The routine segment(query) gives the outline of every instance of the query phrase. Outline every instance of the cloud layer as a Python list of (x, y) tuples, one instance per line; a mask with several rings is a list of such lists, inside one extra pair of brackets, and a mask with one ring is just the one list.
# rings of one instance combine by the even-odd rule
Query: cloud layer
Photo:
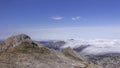
[(81, 51), (79, 51), (80, 54), (85, 55), (92, 55), (90, 54), (95, 55), (110, 53), (120, 53), (120, 40), (118, 39), (111, 39), (113, 40), (109, 39), (88, 39), (84, 40), (86, 39), (83, 39), (79, 40), (67, 40), (65, 45), (62, 47), (60, 48), (68, 48), (66, 47), (76, 48), (76, 49), (80, 47), (87, 46), (89, 46), (85, 48)]

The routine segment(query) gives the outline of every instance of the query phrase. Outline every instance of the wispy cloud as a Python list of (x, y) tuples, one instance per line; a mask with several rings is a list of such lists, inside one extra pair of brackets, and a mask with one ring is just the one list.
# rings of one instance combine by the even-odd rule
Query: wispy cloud
[(62, 20), (64, 18), (61, 16), (54, 16), (52, 17), (51, 18), (51, 19), (56, 20)]
[(72, 17), (72, 20), (75, 21), (80, 21), (81, 19), (81, 17), (79, 16), (75, 16), (77, 17)]

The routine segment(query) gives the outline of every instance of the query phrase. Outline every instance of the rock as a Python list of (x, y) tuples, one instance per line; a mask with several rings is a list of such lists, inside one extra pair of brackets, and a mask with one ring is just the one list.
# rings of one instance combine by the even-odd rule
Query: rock
[(29, 41), (30, 43), (31, 39), (28, 35), (24, 34), (20, 34), (18, 35), (12, 36), (10, 37), (0, 44), (0, 52), (8, 49), (11, 47), (14, 47), (19, 45), (23, 42), (25, 41)]
[(74, 50), (69, 47), (64, 49), (63, 48), (62, 52), (65, 56), (70, 57), (72, 59), (79, 61), (83, 61), (83, 58), (78, 55)]
[[(20, 35), (13, 36), (7, 39), (4, 44), (1, 45), (3, 46), (0, 46), (2, 49), (2, 51), (0, 53), (0, 68), (93, 68), (89, 64), (85, 62), (84, 58), (81, 58), (81, 57), (77, 55), (77, 53), (70, 48), (67, 48), (62, 51), (63, 52), (58, 52), (52, 49), (50, 49), (46, 47), (39, 43), (32, 41), (29, 36), (28, 36), (24, 34), (20, 34)], [(93, 64), (92, 66), (94, 66)]]
[(6, 40), (5, 41), (5, 45), (13, 45), (13, 47), (17, 46), (18, 45), (24, 41), (31, 41), (31, 39), (28, 35), (24, 34), (20, 34), (15, 36), (10, 37)]
[(88, 61), (93, 63), (94, 64), (99, 65), (97, 66), (101, 66), (98, 68), (120, 68), (120, 54), (118, 53), (107, 53), (109, 54), (97, 55), (89, 55), (88, 57)]

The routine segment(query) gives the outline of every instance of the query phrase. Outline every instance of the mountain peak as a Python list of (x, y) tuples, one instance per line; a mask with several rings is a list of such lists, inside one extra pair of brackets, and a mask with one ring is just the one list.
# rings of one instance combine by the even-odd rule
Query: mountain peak
[(44, 46), (40, 43), (32, 41), (28, 35), (24, 34), (20, 34), (15, 36), (10, 37), (6, 40), (5, 41), (3, 44), (0, 44), (0, 62), (1, 60), (0, 64), (1, 68), (91, 68), (91, 65), (87, 63), (84, 59), (77, 55), (76, 54), (73, 50), (69, 48), (65, 49), (61, 52), (58, 52), (52, 49), (50, 49)]
[(12, 36), (8, 38), (3, 42), (0, 44), (0, 51), (2, 51), (6, 50), (10, 48), (14, 48), (14, 47), (18, 46), (24, 42), (27, 41), (32, 43), (32, 41), (30, 37), (28, 35), (24, 34), (17, 34), (19, 35)]
[(31, 41), (31, 39), (28, 35), (24, 34), (19, 34), (17, 35), (9, 37), (6, 41), (5, 39), (5, 44), (8, 45), (12, 45), (14, 47), (20, 44), (25, 41)]

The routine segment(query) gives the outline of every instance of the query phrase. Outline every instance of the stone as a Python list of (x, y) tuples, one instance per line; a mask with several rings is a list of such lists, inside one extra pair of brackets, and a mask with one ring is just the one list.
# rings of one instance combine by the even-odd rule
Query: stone
[(10, 37), (6, 40), (5, 41), (5, 45), (12, 45), (14, 47), (20, 44), (24, 41), (31, 41), (31, 39), (28, 35), (24, 34), (20, 34), (15, 36)]

